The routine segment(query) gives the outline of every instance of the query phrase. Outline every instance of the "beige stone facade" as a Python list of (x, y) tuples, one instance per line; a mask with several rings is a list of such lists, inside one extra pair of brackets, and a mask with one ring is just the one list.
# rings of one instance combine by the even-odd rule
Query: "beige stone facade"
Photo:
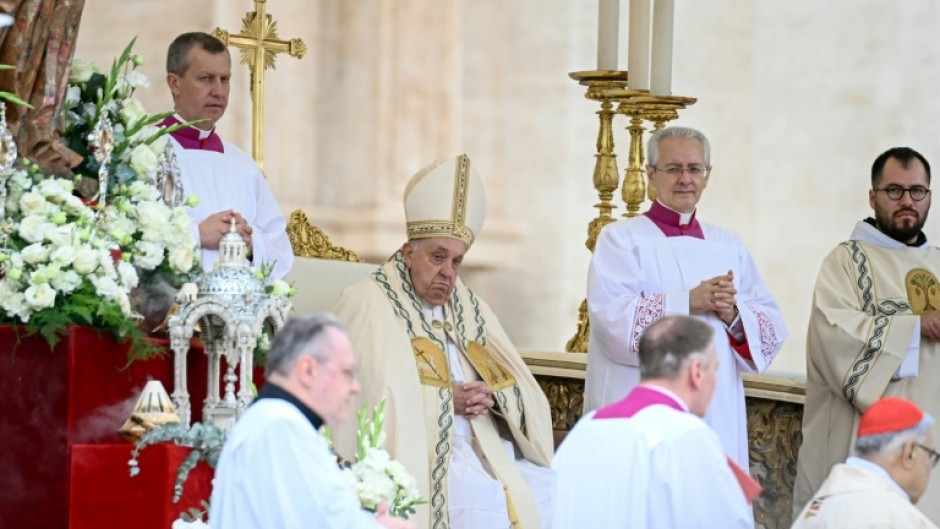
[[(409, 175), (433, 159), (465, 151), (471, 155), (487, 186), (491, 213), (468, 262), (466, 281), (491, 303), (517, 344), (530, 349), (561, 350), (574, 330), (577, 305), (583, 297), (589, 255), (583, 244), (596, 197), (591, 184), (596, 126), (595, 107), (566, 73), (594, 68), (597, 2), (588, 0), (268, 0), (282, 37), (303, 37), (310, 52), (301, 62), (281, 55), (266, 79), (266, 172), (285, 211), (301, 207), (338, 241), (377, 261), (400, 245), (404, 236), (400, 196)], [(712, 138), (714, 174), (700, 206), (701, 218), (734, 230), (745, 240), (783, 309), (792, 334), (774, 368), (802, 373), (805, 330), (815, 274), (824, 255), (849, 233), (854, 222), (867, 214), (868, 170), (874, 157), (889, 146), (910, 145), (940, 165), (940, 107), (934, 97), (940, 76), (940, 52), (935, 38), (940, 6), (930, 0), (894, 3), (871, 0), (739, 0), (711, 1), (677, 0), (674, 93), (699, 98), (698, 104), (682, 113), (679, 124), (701, 128)], [(119, 4), (99, 0), (87, 2), (78, 41), (78, 55), (107, 64), (135, 34), (154, 87), (141, 96), (151, 112), (170, 107), (163, 77), (166, 45), (178, 32), (222, 27), (235, 31), (252, 3), (247, 0), (129, 0)], [(236, 66), (230, 111), (220, 125), (223, 135), (250, 150), (250, 110), (245, 69)], [(620, 168), (625, 168), (627, 142), (622, 118), (616, 124)], [(928, 235), (940, 241), (940, 212), (928, 222)], [(621, 68), (626, 68), (626, 49), (620, 50)]]

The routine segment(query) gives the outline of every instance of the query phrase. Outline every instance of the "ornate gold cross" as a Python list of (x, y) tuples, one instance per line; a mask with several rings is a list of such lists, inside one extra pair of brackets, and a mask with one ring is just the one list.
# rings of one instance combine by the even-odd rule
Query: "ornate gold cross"
[(299, 59), (306, 54), (306, 44), (299, 38), (288, 41), (279, 39), (277, 35), (277, 24), (266, 11), (266, 0), (254, 0), (255, 11), (246, 13), (242, 21), (241, 33), (232, 35), (227, 31), (217, 27), (212, 33), (227, 46), (233, 46), (241, 50), (241, 63), (248, 66), (250, 73), (250, 82), (252, 105), (252, 156), (263, 170), (263, 116), (264, 70), (275, 68), (275, 56), (279, 53), (286, 53)]

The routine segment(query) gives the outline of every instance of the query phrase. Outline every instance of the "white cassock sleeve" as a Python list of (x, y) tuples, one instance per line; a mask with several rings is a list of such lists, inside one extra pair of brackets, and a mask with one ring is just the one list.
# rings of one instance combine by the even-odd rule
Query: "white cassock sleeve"
[(735, 355), (739, 369), (743, 372), (762, 373), (767, 370), (779, 352), (788, 334), (779, 306), (763, 280), (752, 257), (741, 243), (738, 259), (740, 266), (736, 269), (738, 284), (737, 305), (751, 357), (750, 363), (739, 356)]
[[(635, 367), (639, 365), (635, 342), (630, 339), (665, 314), (689, 314), (689, 291), (680, 289), (665, 292), (661, 287), (654, 290), (644, 288), (649, 281), (644, 275), (636, 250), (636, 240), (628, 233), (623, 237), (616, 228), (620, 227), (618, 222), (603, 230), (597, 242), (589, 269), (587, 298), (591, 325), (591, 348), (600, 350), (613, 362)], [(664, 307), (664, 313), (658, 312), (654, 307)]]
[(282, 279), (290, 270), (293, 263), (294, 254), (286, 230), (286, 222), (274, 197), (259, 170), (255, 182), (255, 195), (257, 199), (257, 207), (255, 216), (250, 222), (252, 229), (252, 245), (253, 249), (252, 264), (257, 267), (264, 263), (275, 263), (275, 267), (271, 275), (271, 279)]

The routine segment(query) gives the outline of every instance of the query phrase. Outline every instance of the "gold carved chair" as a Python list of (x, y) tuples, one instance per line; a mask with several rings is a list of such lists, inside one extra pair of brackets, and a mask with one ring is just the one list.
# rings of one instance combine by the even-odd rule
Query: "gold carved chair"
[(287, 231), (295, 256), (293, 267), (285, 279), (294, 284), (297, 289), (297, 294), (293, 300), (294, 313), (300, 315), (328, 311), (344, 289), (375, 271), (378, 265), (363, 262), (353, 251), (334, 245), (323, 231), (310, 223), (306, 215), (300, 210), (295, 210), (288, 219)]

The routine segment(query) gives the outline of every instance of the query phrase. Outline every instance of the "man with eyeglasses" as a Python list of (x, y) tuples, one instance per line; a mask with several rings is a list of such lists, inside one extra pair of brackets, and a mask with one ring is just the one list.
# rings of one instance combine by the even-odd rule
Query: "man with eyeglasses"
[(910, 401), (895, 396), (876, 401), (862, 415), (858, 425), (854, 456), (835, 466), (819, 490), (796, 518), (791, 529), (828, 529), (874, 527), (915, 529), (913, 528), (937, 528), (923, 513), (913, 506), (922, 498), (931, 476), (931, 469), (936, 467), (940, 454), (935, 449), (933, 430), (934, 419)]
[[(799, 453), (793, 506), (796, 510), (810, 498), (832, 467), (848, 457), (861, 413), (883, 396), (900, 396), (911, 400), (936, 417), (940, 411), (940, 273), (940, 249), (929, 244), (922, 230), (931, 204), (930, 165), (921, 154), (907, 147), (892, 148), (878, 156), (872, 164), (869, 203), (875, 215), (857, 223), (849, 239), (836, 247), (823, 261), (815, 287), (807, 340), (807, 384), (803, 428), (803, 443)], [(940, 488), (930, 488), (919, 507), (935, 523), (940, 523)]]
[(353, 484), (339, 467), (326, 439), (320, 432), (322, 426), (338, 427), (348, 421), (351, 397), (359, 392), (356, 355), (344, 326), (331, 315), (315, 314), (292, 319), (278, 332), (267, 355), (266, 382), (255, 401), (239, 419), (227, 437), (216, 467), (209, 518), (212, 529), (288, 529), (340, 527), (351, 529), (416, 529), (417, 525), (389, 514), (387, 504), (380, 505), (376, 514), (362, 510)]
[(590, 320), (590, 338), (585, 391), (585, 413), (624, 398), (640, 381), (637, 347), (643, 331), (665, 315), (691, 315), (710, 325), (715, 332), (719, 365), (717, 389), (704, 419), (716, 432), (726, 453), (742, 468), (748, 468), (746, 413), (741, 372), (761, 373), (770, 365), (788, 334), (777, 303), (767, 289), (748, 250), (737, 236), (722, 228), (697, 220), (697, 204), (711, 177), (710, 146), (704, 134), (691, 128), (672, 127), (656, 132), (649, 141), (647, 173), (651, 187), (656, 190), (656, 200), (644, 215), (607, 225), (599, 236), (589, 271), (587, 300)]

